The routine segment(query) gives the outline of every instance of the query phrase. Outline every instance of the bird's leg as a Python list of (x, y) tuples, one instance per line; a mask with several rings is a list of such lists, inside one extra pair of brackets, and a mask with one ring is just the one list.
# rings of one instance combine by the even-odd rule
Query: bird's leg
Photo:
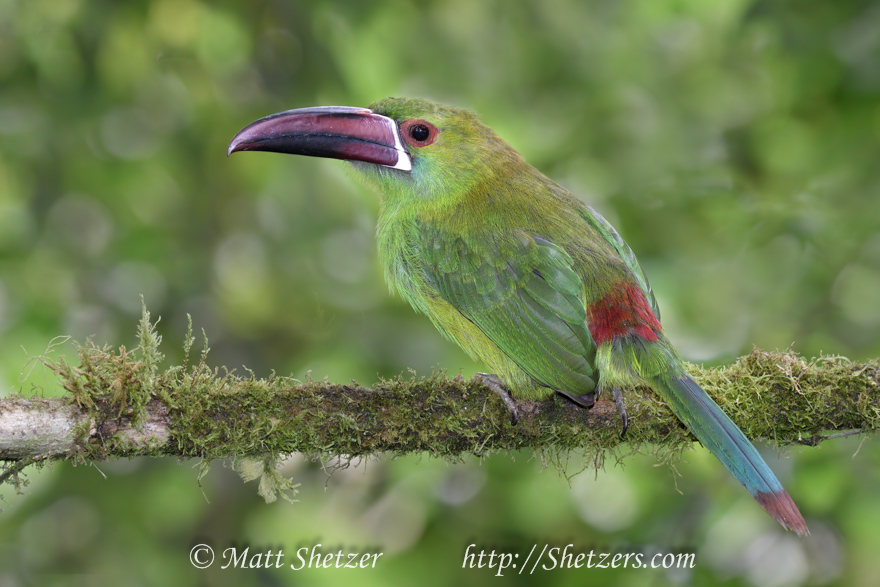
[(622, 420), (623, 426), (620, 435), (621, 439), (625, 436), (628, 425), (628, 419), (624, 402), (623, 395), (619, 388), (615, 387), (612, 390), (612, 394), (616, 404), (617, 411)]
[(516, 426), (518, 419), (518, 411), (515, 404), (508, 391), (500, 380), (496, 375), (479, 372), (471, 378), (479, 381), (485, 386), (494, 392), (502, 399), (511, 415), (511, 423)]
[(578, 406), (587, 409), (591, 408), (595, 403), (597, 394), (592, 392), (584, 395), (578, 396), (557, 389), (556, 392)]

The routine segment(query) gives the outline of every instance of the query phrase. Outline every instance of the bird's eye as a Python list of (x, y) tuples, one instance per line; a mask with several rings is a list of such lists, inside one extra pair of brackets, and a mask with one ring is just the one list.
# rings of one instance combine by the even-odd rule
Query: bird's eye
[(425, 125), (415, 125), (410, 128), (410, 135), (415, 141), (422, 142), (426, 140), (430, 136), (430, 132), (429, 128)]
[(401, 126), (401, 134), (404, 140), (410, 145), (416, 147), (424, 147), (433, 143), (439, 131), (434, 125), (424, 120), (407, 120)]

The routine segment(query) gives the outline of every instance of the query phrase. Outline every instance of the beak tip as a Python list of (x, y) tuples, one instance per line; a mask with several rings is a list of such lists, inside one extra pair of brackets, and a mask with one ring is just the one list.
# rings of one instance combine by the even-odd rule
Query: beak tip
[(226, 154), (228, 158), (232, 154), (241, 150), (242, 150), (240, 141), (236, 141), (237, 137), (230, 142)]

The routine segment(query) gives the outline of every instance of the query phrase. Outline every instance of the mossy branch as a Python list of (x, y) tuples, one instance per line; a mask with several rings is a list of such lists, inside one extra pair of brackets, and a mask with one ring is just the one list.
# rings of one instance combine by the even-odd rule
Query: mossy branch
[[(389, 452), (394, 454), (421, 453), (455, 459), (463, 455), (531, 449), (556, 462), (571, 449), (584, 449), (589, 458), (600, 463), (604, 450), (620, 445), (620, 422), (612, 402), (601, 401), (588, 411), (555, 396), (540, 402), (517, 402), (520, 419), (515, 426), (503, 402), (479, 381), (441, 375), (383, 380), (371, 388), (318, 381), (299, 381), (275, 375), (262, 379), (207, 367), (207, 339), (199, 362), (188, 360), (193, 341), (191, 326), (186, 336), (184, 364), (160, 370), (159, 339), (145, 312), (139, 332), (141, 346), (133, 351), (87, 344), (79, 347), (79, 365), (44, 359), (68, 393), (59, 398), (0, 398), (0, 459), (8, 464), (0, 480), (14, 477), (27, 464), (63, 459), (81, 463), (124, 457), (153, 456), (199, 457), (205, 459), (260, 459), (268, 466), (278, 455), (299, 452), (311, 455), (359, 457)], [(767, 438), (778, 444), (815, 444), (830, 436), (874, 431), (880, 424), (880, 370), (876, 361), (864, 365), (831, 355), (808, 361), (791, 352), (754, 351), (728, 366), (711, 369), (690, 366), (691, 374), (751, 438)], [(634, 389), (626, 392), (630, 424), (625, 441), (633, 449), (646, 445), (665, 460), (694, 440), (651, 389)]]

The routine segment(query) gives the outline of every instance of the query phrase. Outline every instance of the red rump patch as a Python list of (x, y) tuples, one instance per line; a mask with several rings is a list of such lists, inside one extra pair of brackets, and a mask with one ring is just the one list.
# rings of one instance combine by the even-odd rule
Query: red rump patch
[(588, 318), (588, 327), (595, 342), (599, 344), (633, 333), (649, 342), (657, 340), (662, 327), (654, 314), (641, 287), (632, 283), (617, 283), (610, 292), (587, 308)]

